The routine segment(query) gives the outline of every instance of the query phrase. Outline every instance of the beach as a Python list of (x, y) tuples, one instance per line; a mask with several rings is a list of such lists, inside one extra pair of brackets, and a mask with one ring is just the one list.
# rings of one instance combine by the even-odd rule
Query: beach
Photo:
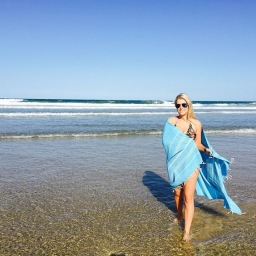
[[(1, 245), (2, 255), (149, 255), (168, 255), (172, 253), (179, 255), (223, 255), (253, 255), (255, 249), (256, 229), (254, 224), (256, 208), (255, 203), (255, 168), (253, 173), (245, 160), (241, 157), (234, 161), (231, 172), (232, 180), (227, 181), (227, 189), (229, 194), (246, 214), (242, 215), (229, 214), (224, 208), (221, 200), (213, 201), (200, 197), (196, 198), (195, 218), (192, 226), (193, 242), (186, 244), (181, 241), (182, 233), (181, 228), (173, 223), (175, 210), (172, 192), (169, 185), (165, 169), (165, 158), (159, 136), (149, 137), (145, 136), (140, 138), (129, 137), (115, 138), (96, 138), (72, 140), (66, 140), (9, 141), (2, 144), (5, 152), (3, 159), (1, 193)], [(248, 140), (242, 151), (245, 155), (252, 156), (256, 154), (255, 149), (250, 142), (255, 138), (248, 136)], [(218, 140), (218, 146), (223, 149), (223, 154), (234, 154), (225, 150), (226, 144), (223, 138), (211, 138), (212, 141)], [(138, 145), (139, 140), (144, 146)], [(16, 143), (22, 144), (17, 147)]]
[[(105, 107), (104, 114), (102, 108), (93, 112), (102, 114), (87, 115), (63, 116), (67, 109), (58, 111), (50, 109), (52, 114), (45, 117), (50, 111), (46, 107), (42, 113), (42, 103), (33, 106), (33, 113), (39, 113), (33, 116), (30, 109), (23, 107), (2, 108), (1, 120), (5, 127), (1, 131), (0, 212), (0, 255), (84, 255), (88, 256), (109, 255), (254, 255), (256, 248), (256, 186), (256, 168), (255, 127), (253, 122), (247, 123), (243, 127), (239, 127), (240, 123), (244, 123), (244, 119), (239, 119), (245, 113), (235, 113), (248, 110), (251, 120), (256, 116), (254, 110), (235, 109), (232, 115), (220, 113), (201, 114), (206, 127), (206, 133), (211, 144), (218, 153), (228, 159), (234, 158), (229, 174), (233, 177), (225, 181), (228, 194), (242, 209), (243, 215), (231, 214), (223, 206), (223, 200), (212, 200), (196, 196), (195, 201), (195, 214), (192, 226), (192, 241), (188, 243), (182, 241), (182, 227), (173, 223), (176, 212), (172, 193), (166, 171), (164, 150), (161, 143), (161, 132), (169, 110), (158, 109), (143, 115), (141, 106), (136, 110), (130, 108), (121, 110), (121, 115), (112, 115), (118, 111)], [(212, 124), (207, 121), (209, 115), (219, 121)], [(108, 130), (95, 128), (94, 122)], [(81, 135), (80, 130), (92, 129)], [(155, 125), (146, 129), (153, 120)], [(241, 120), (233, 125), (233, 120)], [(15, 123), (20, 124), (16, 127), (11, 126)], [(65, 129), (71, 129), (68, 135)], [(73, 131), (74, 125), (79, 130)]]

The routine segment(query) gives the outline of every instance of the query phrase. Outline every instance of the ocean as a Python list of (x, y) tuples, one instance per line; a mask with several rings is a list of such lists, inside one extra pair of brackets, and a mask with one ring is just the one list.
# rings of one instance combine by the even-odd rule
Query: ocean
[[(161, 135), (163, 124), (168, 116), (177, 114), (172, 101), (131, 101), (77, 100), (39, 100), (33, 99), (29, 100), (23, 99), (0, 99), (0, 120), (2, 125), (0, 129), (1, 139), (55, 138), (60, 138), (107, 137), (134, 135)], [(247, 134), (256, 134), (256, 102), (220, 102), (194, 101), (194, 108), (198, 119), (201, 120), (207, 133), (214, 134), (224, 134), (233, 133), (246, 135)]]
[(172, 101), (110, 100), (0, 99), (0, 153), (1, 157), (0, 180), (0, 255), (68, 255), (105, 256), (152, 255), (255, 255), (256, 247), (256, 157), (256, 102), (214, 101), (193, 101), (194, 110), (197, 117), (202, 123), (206, 134), (212, 146), (219, 154), (228, 159), (234, 159), (229, 172), (232, 178), (225, 181), (228, 194), (239, 206), (243, 211), (242, 215), (231, 214), (223, 207), (223, 200), (210, 200), (197, 196), (195, 202), (195, 215), (191, 230), (194, 239), (189, 243), (182, 242), (182, 228), (172, 223), (176, 212), (172, 192), (168, 180), (165, 163), (165, 154), (161, 142), (161, 138), (163, 127), (168, 117), (176, 115), (176, 110)]

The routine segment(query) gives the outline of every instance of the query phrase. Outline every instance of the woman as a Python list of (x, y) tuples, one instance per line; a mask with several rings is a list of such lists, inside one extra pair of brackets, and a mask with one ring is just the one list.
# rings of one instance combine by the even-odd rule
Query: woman
[[(183, 240), (188, 241), (190, 240), (190, 230), (194, 213), (194, 194), (202, 160), (201, 156), (199, 152), (200, 151), (210, 154), (211, 150), (203, 145), (201, 141), (202, 127), (200, 121), (196, 119), (193, 109), (192, 103), (188, 95), (181, 93), (176, 98), (174, 102), (179, 116), (171, 117), (167, 120), (167, 125), (171, 125), (179, 129), (182, 133), (182, 135), (174, 128), (171, 132), (173, 136), (168, 132), (163, 134), (163, 144), (166, 150), (168, 166), (168, 173), (171, 181), (171, 185), (174, 189), (174, 196), (177, 209), (177, 215), (174, 221), (178, 223), (183, 219), (183, 204), (185, 204), (184, 218), (185, 220)], [(184, 133), (189, 139), (184, 138)]]

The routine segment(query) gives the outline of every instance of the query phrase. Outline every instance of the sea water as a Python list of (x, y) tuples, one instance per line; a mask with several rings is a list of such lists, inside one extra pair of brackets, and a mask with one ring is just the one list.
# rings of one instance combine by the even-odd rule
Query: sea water
[(229, 173), (233, 179), (226, 180), (225, 184), (229, 195), (239, 206), (245, 214), (239, 215), (232, 214), (223, 208), (223, 200), (209, 200), (203, 197), (195, 197), (195, 214), (192, 226), (192, 241), (188, 243), (181, 242), (183, 227), (173, 224), (176, 210), (166, 171), (164, 150), (161, 144), (161, 133), (167, 117), (177, 115), (172, 101), (99, 101), (0, 99), (0, 151), (1, 157), (0, 180), (0, 255), (254, 255), (256, 247), (256, 188), (255, 184), (256, 180), (256, 102), (194, 102), (194, 109), (197, 117), (201, 122), (211, 144), (218, 153), (228, 159), (234, 158)]

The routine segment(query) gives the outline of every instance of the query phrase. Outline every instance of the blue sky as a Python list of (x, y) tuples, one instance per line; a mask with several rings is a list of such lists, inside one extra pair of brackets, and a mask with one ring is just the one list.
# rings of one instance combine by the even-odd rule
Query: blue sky
[(171, 100), (180, 92), (187, 92), (193, 100), (256, 100), (256, 1), (238, 0), (193, 0), (187, 1), (155, 0), (20, 0), (0, 0), (0, 98), (55, 98), (78, 99), (148, 99)]

